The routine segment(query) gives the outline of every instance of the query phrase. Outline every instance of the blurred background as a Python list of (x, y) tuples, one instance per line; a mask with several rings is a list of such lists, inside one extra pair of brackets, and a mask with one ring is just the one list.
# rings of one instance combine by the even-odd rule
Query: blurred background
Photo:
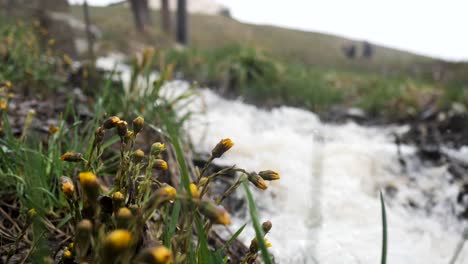
[[(135, 53), (139, 59), (150, 49), (159, 54), (150, 71), (163, 74), (169, 66), (173, 74), (169, 77), (172, 89), (197, 85), (200, 98), (188, 106), (191, 112), (201, 112), (184, 125), (197, 157), (203, 157), (220, 138), (231, 137), (236, 143), (236, 148), (220, 160), (218, 165), (240, 164), (253, 171), (267, 166), (277, 169), (283, 178), (271, 185), (272, 194), (265, 198), (254, 192), (262, 218), (271, 219), (275, 226), (270, 236), (273, 246), (271, 250), (277, 263), (377, 263), (380, 259), (382, 233), (379, 191), (383, 191), (388, 207), (389, 239), (389, 263), (468, 263), (468, 251), (463, 234), (468, 218), (468, 36), (464, 34), (468, 19), (468, 2), (460, 0), (370, 1), (255, 0), (1, 0), (0, 30), (4, 41), (18, 41), (8, 37), (7, 25), (21, 21), (39, 32), (43, 53), (53, 46), (55, 54), (77, 68), (79, 73), (65, 77), (75, 87), (81, 87), (86, 95), (94, 94), (93, 82), (83, 82), (81, 65), (91, 65), (103, 71), (122, 71), (122, 81), (131, 70), (117, 66), (133, 65)], [(25, 87), (32, 85), (21, 75), (11, 74), (3, 62), (0, 76)], [(245, 224), (246, 207), (232, 202), (237, 211), (230, 233)], [(246, 244), (254, 233), (252, 229), (239, 237)], [(37, 73), (39, 86), (52, 81)]]

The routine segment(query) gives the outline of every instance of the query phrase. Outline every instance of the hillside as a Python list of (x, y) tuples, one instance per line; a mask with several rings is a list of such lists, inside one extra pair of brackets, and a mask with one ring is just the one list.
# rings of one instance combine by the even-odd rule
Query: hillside
[[(381, 71), (405, 70), (418, 71), (413, 67), (433, 63), (432, 59), (406, 52), (379, 46), (373, 45), (373, 57), (369, 60), (359, 58), (352, 60), (346, 58), (343, 53), (342, 48), (351, 43), (355, 43), (357, 51), (357, 57), (359, 57), (362, 49), (362, 42), (326, 34), (287, 29), (273, 26), (254, 25), (240, 22), (229, 17), (192, 14), (190, 18), (190, 37), (192, 47), (203, 49), (219, 48), (228, 44), (237, 43), (251, 45), (263, 49), (269, 53), (291, 62), (300, 62), (309, 65), (318, 65), (327, 67), (377, 69)], [(159, 30), (158, 23), (160, 16), (159, 11), (151, 11), (156, 30), (144, 38), (134, 32), (133, 18), (127, 8), (120, 6), (112, 6), (110, 7), (91, 7), (91, 19), (104, 33), (104, 39), (105, 47), (117, 48), (124, 53), (130, 51), (136, 46), (131, 44), (135, 41), (162, 47), (166, 46), (169, 42)], [(78, 18), (82, 18), (82, 9), (78, 6), (74, 6), (71, 13)]]

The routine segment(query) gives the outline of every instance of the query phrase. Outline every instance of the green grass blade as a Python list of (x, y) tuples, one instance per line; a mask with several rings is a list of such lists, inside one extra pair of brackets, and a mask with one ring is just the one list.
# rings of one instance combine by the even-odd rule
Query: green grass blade
[(264, 233), (261, 227), (258, 217), (258, 215), (254, 201), (251, 193), (246, 182), (244, 181), (243, 180), (243, 184), (246, 194), (248, 203), (251, 217), (255, 231), (257, 240), (261, 251), (263, 260), (265, 264), (271, 264), (272, 262), (265, 243), (264, 238)]
[(387, 239), (388, 241), (387, 232), (387, 222), (385, 205), (383, 195), (381, 191), (380, 193), (380, 197), (382, 216), (382, 224), (383, 228), (382, 241), (382, 249), (381, 260), (381, 264), (386, 264), (387, 256)]
[(238, 237), (243, 231), (246, 226), (246, 224), (245, 224), (239, 228), (228, 241), (225, 242), (225, 245), (221, 248), (217, 250), (217, 252), (221, 252), (230, 246), (232, 242), (238, 238)]
[(199, 218), (197, 217), (196, 216), (195, 223), (198, 235), (198, 256), (198, 263), (212, 263), (211, 258), (210, 251), (208, 247), (207, 239), (202, 225)]

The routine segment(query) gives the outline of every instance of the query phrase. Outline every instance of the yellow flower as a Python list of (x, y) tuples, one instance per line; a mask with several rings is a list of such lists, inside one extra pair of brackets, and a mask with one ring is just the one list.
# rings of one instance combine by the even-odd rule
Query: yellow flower
[(278, 180), (280, 179), (280, 175), (276, 172), (271, 170), (264, 170), (266, 171), (261, 171), (259, 172), (259, 176), (263, 178), (265, 180), (270, 181), (274, 180)]
[(197, 198), (197, 200), (200, 196), (200, 195), (197, 185), (193, 184), (195, 183), (190, 183), (189, 187), (190, 191), (191, 194), (193, 198)]
[(125, 201), (125, 197), (124, 196), (121, 192), (117, 191), (112, 196), (113, 201), (114, 205), (114, 209), (115, 207), (116, 209), (121, 207)]
[(127, 125), (128, 125), (126, 121), (121, 121), (123, 120), (119, 121), (118, 121), (116, 125), (118, 135), (121, 137), (125, 137), (127, 135), (128, 129)]
[(202, 201), (198, 203), (200, 211), (200, 212), (213, 222), (215, 224), (229, 225), (231, 222), (230, 217), (226, 210), (222, 207), (209, 202), (203, 201)]
[(150, 264), (166, 264), (171, 263), (172, 259), (173, 259), (172, 252), (167, 248), (163, 246), (155, 246), (157, 247), (148, 248), (143, 251), (142, 252), (138, 258), (141, 263)]
[(115, 127), (120, 120), (120, 118), (116, 116), (112, 116), (110, 117), (104, 121), (103, 126), (106, 129), (110, 129)]
[(123, 207), (119, 209), (115, 215), (116, 223), (117, 221), (117, 226), (120, 228), (128, 228), (133, 217), (132, 211), (125, 207)]
[(63, 258), (66, 259), (71, 259), (72, 257), (72, 252), (69, 250), (65, 250), (63, 254)]
[(28, 209), (28, 213), (27, 211), (28, 216), (32, 218), (33, 217), (37, 214), (37, 211), (33, 208), (29, 210)]
[(268, 187), (266, 183), (263, 178), (261, 178), (258, 174), (254, 173), (252, 173), (248, 175), (248, 180), (258, 188), (264, 190), (266, 190)]
[(164, 184), (162, 187), (157, 190), (158, 195), (160, 196), (164, 196), (168, 197), (173, 198), (177, 195), (177, 192), (175, 188), (167, 184)]
[(49, 39), (48, 44), (50, 46), (54, 46), (55, 44), (55, 39)]
[(265, 238), (264, 240), (265, 242), (266, 247), (268, 248), (272, 247), (272, 244), (268, 241), (269, 240)]
[(52, 135), (55, 134), (59, 131), (59, 128), (53, 124), (52, 123), (49, 127), (48, 131), (50, 132), (48, 133)]
[(137, 134), (142, 130), (144, 123), (144, 119), (140, 116), (139, 116), (132, 121), (133, 129), (135, 132), (135, 134)]
[(61, 187), (62, 191), (67, 198), (71, 199), (73, 197), (74, 191), (74, 186), (70, 179), (69, 181), (62, 181), (62, 183)]
[(83, 160), (83, 155), (81, 153), (73, 152), (75, 151), (70, 151), (65, 153), (59, 158), (63, 161), (72, 162), (79, 162)]
[(164, 171), (168, 169), (168, 167), (167, 162), (161, 159), (156, 159), (154, 162), (154, 168), (158, 169), (156, 170), (160, 170)]
[(3, 111), (7, 109), (8, 103), (7, 105), (7, 100), (3, 98), (0, 98), (0, 111)]
[(152, 255), (154, 258), (154, 262), (152, 263), (159, 264), (165, 264), (170, 263), (170, 262), (172, 259), (172, 252), (167, 248), (163, 246), (158, 246), (160, 247), (156, 247), (151, 250)]
[(12, 85), (11, 81), (7, 81), (6, 80), (5, 85), (7, 88), (11, 88), (12, 86)]
[(135, 151), (133, 155), (133, 159), (135, 163), (137, 163), (141, 162), (144, 158), (145, 157), (145, 153), (140, 149), (139, 149)]
[(214, 158), (218, 158), (220, 157), (227, 151), (231, 148), (232, 148), (234, 144), (232, 140), (228, 138), (224, 139), (223, 139), (213, 148), (212, 153), (212, 157)]
[(113, 231), (106, 236), (104, 240), (104, 248), (111, 251), (116, 252), (122, 251), (128, 249), (130, 245), (132, 237), (131, 233), (129, 231), (121, 229), (118, 229)]
[(99, 184), (97, 178), (95, 174), (91, 172), (80, 172), (79, 175), (79, 180), (82, 187), (89, 199), (94, 200), (96, 200), (99, 194)]
[(155, 142), (157, 143), (152, 144), (151, 149), (151, 154), (156, 155), (158, 155), (166, 149), (165, 144), (159, 142)]

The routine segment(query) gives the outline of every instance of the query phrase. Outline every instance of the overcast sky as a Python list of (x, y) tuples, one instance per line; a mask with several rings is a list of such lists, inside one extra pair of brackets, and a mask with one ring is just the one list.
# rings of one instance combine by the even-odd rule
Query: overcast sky
[[(286, 0), (216, 0), (229, 7), (233, 16), (238, 19), (245, 22), (274, 25), (311, 31), (319, 31), (373, 42), (422, 54), (454, 60), (468, 60), (468, 36), (467, 32), (468, 20), (468, 0)], [(87, 0), (91, 4), (101, 5), (117, 1), (115, 0)], [(81, 0), (73, 0), (70, 2), (81, 2)]]

